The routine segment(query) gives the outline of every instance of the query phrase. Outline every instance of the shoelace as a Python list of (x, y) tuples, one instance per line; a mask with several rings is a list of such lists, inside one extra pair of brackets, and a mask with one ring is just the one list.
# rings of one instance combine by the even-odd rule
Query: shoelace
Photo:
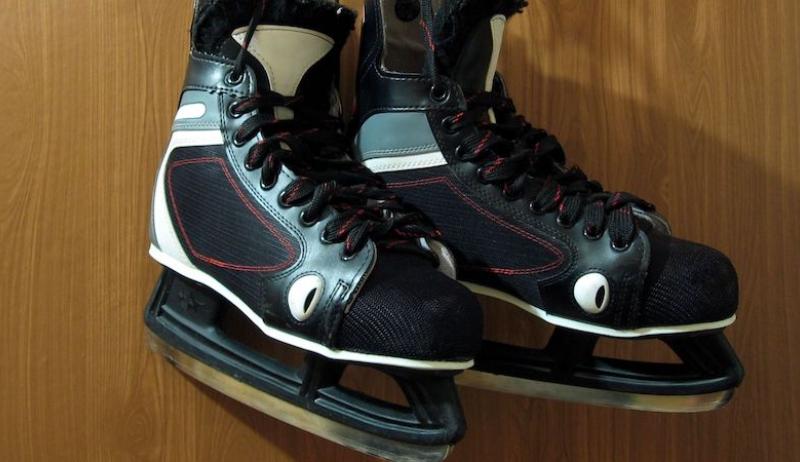
[[(283, 206), (305, 206), (300, 215), (303, 226), (312, 226), (320, 220), (329, 205), (338, 212), (325, 226), (321, 238), (326, 243), (344, 243), (344, 258), (350, 258), (372, 240), (389, 247), (396, 247), (421, 238), (438, 238), (441, 234), (420, 212), (401, 202), (397, 196), (386, 189), (381, 178), (347, 156), (348, 144), (339, 119), (304, 103), (302, 97), (287, 97), (272, 91), (239, 100), (228, 109), (232, 118), (252, 114), (235, 133), (234, 144), (241, 146), (261, 133), (262, 139), (249, 150), (244, 166), (249, 170), (261, 169), (261, 187), (266, 190), (275, 186), (283, 164), (298, 176), (282, 192), (279, 200)], [(243, 79), (245, 54), (254, 33), (266, 10), (267, 0), (257, 3), (240, 51), (229, 79), (234, 82)], [(279, 119), (272, 115), (276, 108), (293, 111), (293, 118)], [(412, 250), (419, 250), (414, 246), (407, 246)]]
[[(468, 109), (444, 120), (445, 129), (456, 132), (470, 125), (478, 126), (477, 134), (466, 137), (455, 152), (462, 161), (479, 163), (478, 175), (480, 181), (497, 185), (508, 200), (528, 199), (531, 212), (541, 214), (557, 211), (557, 224), (567, 228), (571, 227), (584, 215), (584, 236), (589, 239), (599, 239), (607, 228), (613, 247), (619, 250), (626, 249), (635, 238), (637, 226), (633, 210), (634, 206), (646, 211), (655, 210), (651, 204), (631, 194), (622, 192), (607, 192), (599, 182), (589, 179), (578, 166), (567, 168), (564, 150), (556, 138), (542, 129), (534, 127), (516, 112), (512, 100), (497, 93), (483, 92), (468, 97)], [(493, 110), (499, 122), (490, 122), (487, 116), (488, 110)]]
[(424, 72), (430, 79), (432, 83), (430, 90), (430, 97), (437, 102), (443, 102), (449, 95), (449, 91), (446, 85), (441, 82), (437, 62), (437, 52), (433, 32), (435, 14), (433, 4), (431, 0), (419, 0), (420, 10), (420, 17), (419, 22), (423, 36), (422, 39), (426, 47)]
[[(444, 129), (454, 133), (470, 125), (478, 127), (477, 134), (468, 135), (456, 149), (456, 155), (463, 161), (481, 164), (477, 172), (480, 182), (498, 185), (509, 201), (527, 198), (532, 213), (541, 214), (557, 211), (556, 219), (559, 225), (569, 229), (585, 214), (583, 235), (589, 240), (599, 239), (607, 228), (614, 249), (621, 250), (628, 248), (636, 236), (637, 225), (634, 215), (634, 206), (649, 212), (655, 209), (652, 205), (630, 193), (605, 191), (599, 182), (591, 180), (576, 166), (567, 169), (565, 154), (558, 140), (544, 130), (533, 127), (521, 116), (517, 115), (512, 100), (494, 92), (482, 92), (467, 97), (467, 109), (443, 120)], [(439, 74), (439, 60), (432, 28), (435, 15), (432, 0), (420, 0), (421, 17), (420, 24), (426, 49), (424, 74), (432, 81), (431, 96), (434, 100), (444, 100), (448, 94)], [(500, 116), (501, 122), (489, 122), (487, 115), (490, 109)]]

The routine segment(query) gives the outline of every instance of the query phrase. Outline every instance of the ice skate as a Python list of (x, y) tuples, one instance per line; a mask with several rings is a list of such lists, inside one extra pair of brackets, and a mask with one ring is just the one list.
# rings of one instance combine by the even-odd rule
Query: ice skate
[[(450, 277), (450, 255), (435, 239), (439, 234), (420, 212), (404, 205), (384, 188), (380, 178), (349, 158), (349, 144), (342, 133), (337, 88), (340, 51), (354, 23), (354, 12), (325, 0), (200, 0), (195, 6), (188, 68), (170, 142), (156, 179), (152, 215), (150, 255), (166, 268), (145, 313), (153, 348), (191, 376), (229, 396), (288, 423), (354, 449), (391, 460), (442, 460), (466, 430), (452, 376), (471, 366), (480, 344), (482, 317), (475, 297)], [(306, 352), (304, 367), (293, 368), (246, 346), (219, 325), (221, 317), (238, 309), (263, 335)], [(408, 407), (385, 402), (339, 385), (344, 370), (350, 363), (375, 368), (393, 378), (407, 398)]]
[[(737, 276), (731, 262), (717, 250), (671, 237), (668, 222), (647, 202), (631, 194), (609, 192), (575, 167), (569, 167), (557, 139), (517, 116), (496, 69), (506, 21), (526, 4), (517, 0), (367, 0), (358, 76), (356, 154), (363, 163), (386, 179), (391, 189), (426, 213), (443, 232), (444, 241), (455, 254), (458, 278), (475, 293), (502, 300), (556, 326), (546, 348), (536, 349), (486, 341), (473, 369), (458, 380), (462, 384), (515, 393), (649, 411), (690, 412), (713, 410), (728, 402), (744, 371), (721, 330), (733, 323), (738, 302)], [(624, 339), (659, 338), (677, 355), (683, 363), (650, 363), (598, 357), (593, 353), (600, 337)]]

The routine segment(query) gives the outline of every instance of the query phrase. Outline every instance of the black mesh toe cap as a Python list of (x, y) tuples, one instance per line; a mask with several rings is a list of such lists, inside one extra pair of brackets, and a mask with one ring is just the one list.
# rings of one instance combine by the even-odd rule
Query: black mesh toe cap
[(719, 321), (729, 318), (735, 313), (738, 303), (738, 283), (736, 271), (730, 260), (721, 252), (703, 245), (659, 234), (654, 232), (650, 237), (652, 251), (650, 266), (643, 293), (642, 325), (679, 325)]
[(479, 349), (482, 332), (482, 313), (478, 301), (465, 287), (434, 268), (430, 263), (418, 256), (396, 252), (381, 252), (372, 273), (343, 320), (338, 339), (339, 348), (350, 351), (414, 359), (444, 361), (462, 361), (472, 359)]

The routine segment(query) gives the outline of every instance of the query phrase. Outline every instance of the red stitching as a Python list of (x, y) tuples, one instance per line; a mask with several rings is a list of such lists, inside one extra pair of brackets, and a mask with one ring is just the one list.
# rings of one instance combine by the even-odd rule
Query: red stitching
[[(191, 159), (174, 162), (170, 165), (167, 177), (168, 189), (170, 198), (179, 228), (190, 251), (195, 257), (212, 265), (228, 269), (253, 272), (265, 272), (278, 271), (289, 267), (297, 257), (297, 252), (288, 239), (253, 206), (243, 193), (231, 175), (223, 159), (211, 157)], [(182, 222), (173, 190), (172, 181), (173, 172), (176, 167), (203, 163), (218, 163), (229, 182), (243, 203), (250, 211), (277, 239), (288, 254), (286, 259), (279, 264), (267, 266), (257, 266), (241, 265), (225, 262), (202, 254), (195, 250)]]
[[(353, 215), (344, 223), (340, 226), (339, 230), (337, 230), (337, 238), (340, 238), (347, 229), (360, 218), (361, 214), (357, 212), (357, 213)], [(348, 240), (349, 238), (351, 236), (348, 236)]]
[(284, 197), (286, 202), (292, 202), (297, 200), (297, 194), (301, 189), (303, 185), (299, 183), (293, 183), (290, 188), (286, 192)]
[(428, 46), (431, 51), (435, 51), (435, 45), (432, 36), (432, 34), (427, 23), (422, 19), (420, 19), (420, 23), (424, 30), (425, 35), (428, 43)]
[(403, 182), (391, 183), (387, 186), (391, 189), (397, 189), (443, 183), (462, 198), (465, 203), (490, 220), (524, 238), (535, 242), (551, 252), (557, 257), (554, 262), (541, 266), (537, 267), (518, 269), (476, 266), (466, 266), (466, 268), (498, 274), (507, 275), (519, 275), (534, 274), (548, 271), (559, 267), (564, 262), (564, 256), (560, 249), (536, 236), (529, 233), (523, 229), (517, 227), (506, 222), (482, 208), (465, 194), (447, 177), (442, 176)]
[(483, 149), (484, 149), (490, 138), (492, 136), (492, 132), (487, 132), (481, 140), (478, 145), (475, 149), (474, 152), (477, 154), (481, 153)]
[(484, 167), (484, 177), (494, 172), (505, 162), (504, 158), (498, 158), (486, 167)]

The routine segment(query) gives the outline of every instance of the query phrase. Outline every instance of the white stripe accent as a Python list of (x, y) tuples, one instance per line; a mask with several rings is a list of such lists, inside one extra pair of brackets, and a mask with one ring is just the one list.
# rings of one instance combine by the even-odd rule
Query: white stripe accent
[(721, 329), (734, 323), (736, 316), (734, 315), (729, 318), (719, 321), (673, 326), (657, 326), (632, 329), (615, 329), (594, 324), (582, 322), (549, 314), (545, 311), (529, 304), (517, 298), (497, 290), (468, 282), (459, 281), (474, 293), (486, 296), (509, 303), (554, 325), (574, 330), (598, 334), (609, 337), (624, 338), (633, 338), (707, 331)]
[(207, 109), (205, 104), (201, 103), (192, 103), (180, 107), (176, 113), (175, 120), (194, 119), (200, 118), (205, 115)]
[(223, 145), (224, 141), (222, 134), (219, 130), (210, 130), (206, 131), (177, 131), (173, 133), (160, 167), (156, 182), (153, 200), (152, 217), (158, 247), (164, 252), (168, 253), (183, 264), (193, 268), (193, 266), (183, 250), (174, 228), (168, 209), (166, 191), (165, 187), (167, 162), (171, 154), (175, 149), (183, 147)]
[(200, 283), (210, 288), (236, 306), (244, 314), (265, 334), (274, 339), (293, 346), (322, 355), (328, 358), (336, 360), (384, 365), (423, 370), (463, 370), (473, 366), (473, 360), (463, 362), (451, 361), (431, 361), (408, 359), (338, 350), (334, 350), (309, 340), (269, 326), (249, 307), (239, 298), (214, 278), (194, 267), (188, 266), (151, 245), (149, 254), (161, 264), (192, 280)]
[(368, 159), (363, 162), (365, 166), (376, 173), (389, 172), (419, 169), (438, 166), (447, 165), (447, 162), (440, 151), (430, 153), (405, 156), (396, 156)]

